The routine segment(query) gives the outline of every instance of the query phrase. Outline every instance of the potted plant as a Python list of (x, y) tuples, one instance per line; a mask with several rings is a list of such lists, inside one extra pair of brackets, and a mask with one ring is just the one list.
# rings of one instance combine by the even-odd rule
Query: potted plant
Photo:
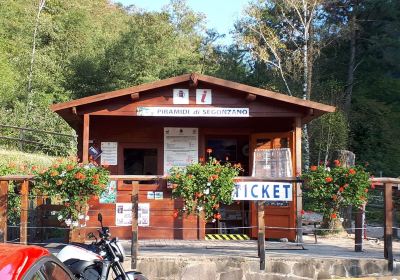
[(339, 211), (342, 207), (351, 206), (361, 208), (367, 201), (369, 188), (374, 186), (370, 186), (370, 175), (362, 166), (342, 167), (339, 161), (335, 159), (333, 168), (322, 166), (313, 166), (302, 175), (304, 182), (304, 191), (303, 196), (309, 208), (315, 212), (319, 212), (323, 214), (323, 227), (331, 229), (337, 229), (337, 225), (340, 224), (341, 219), (339, 215)]

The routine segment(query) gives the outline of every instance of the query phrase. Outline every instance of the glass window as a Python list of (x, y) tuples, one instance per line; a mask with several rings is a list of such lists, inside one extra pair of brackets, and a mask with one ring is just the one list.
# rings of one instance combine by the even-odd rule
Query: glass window
[(42, 277), (40, 272), (38, 271), (32, 276), (31, 280), (44, 280), (44, 278)]
[(124, 149), (124, 175), (157, 175), (157, 149)]
[(62, 267), (57, 264), (53, 262), (49, 261), (50, 262), (47, 262), (42, 266), (40, 270), (42, 273), (44, 277), (44, 279), (49, 280), (72, 280), (70, 276), (68, 274)]

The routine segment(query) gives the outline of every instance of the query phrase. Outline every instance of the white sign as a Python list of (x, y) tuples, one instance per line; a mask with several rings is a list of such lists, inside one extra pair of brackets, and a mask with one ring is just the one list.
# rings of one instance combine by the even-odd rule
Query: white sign
[(197, 89), (196, 92), (196, 104), (212, 104), (212, 93), (211, 89)]
[[(132, 225), (132, 203), (116, 203), (116, 223), (115, 221), (116, 226), (128, 226)], [(149, 226), (150, 218), (150, 204), (148, 203), (138, 203), (138, 226)]]
[(184, 167), (191, 163), (198, 162), (198, 128), (187, 128), (165, 127), (164, 130), (164, 174), (168, 174), (170, 169), (175, 166), (180, 167)]
[(163, 198), (163, 192), (155, 192), (154, 195), (154, 199), (158, 200), (162, 200)]
[(150, 204), (148, 203), (139, 203), (138, 206), (138, 226), (146, 227), (150, 225)]
[(236, 108), (214, 107), (137, 107), (137, 116), (152, 116), (181, 117), (249, 117), (249, 108)]
[(232, 195), (234, 200), (248, 200), (271, 201), (292, 201), (292, 195), (293, 187), (291, 183), (273, 182), (257, 182), (239, 182), (235, 184), (235, 187)]
[(189, 104), (189, 90), (187, 89), (173, 89), (173, 104)]
[(101, 165), (117, 165), (117, 159), (118, 143), (116, 142), (101, 142), (101, 152), (102, 150), (101, 159)]
[(147, 199), (150, 200), (155, 198), (155, 195), (153, 191), (148, 191), (147, 194)]

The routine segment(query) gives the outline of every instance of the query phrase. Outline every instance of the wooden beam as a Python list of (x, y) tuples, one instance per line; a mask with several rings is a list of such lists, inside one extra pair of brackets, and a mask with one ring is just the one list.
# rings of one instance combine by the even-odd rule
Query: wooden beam
[(132, 101), (135, 102), (139, 100), (140, 96), (139, 92), (134, 92), (136, 93), (131, 93), (131, 95), (130, 96)]
[(253, 94), (250, 94), (250, 93), (246, 95), (246, 101), (248, 102), (252, 102), (256, 100), (257, 95)]
[(8, 188), (9, 182), (7, 181), (0, 181), (0, 242), (2, 242), (6, 243), (7, 241), (7, 223), (8, 215), (7, 210), (8, 192)]
[(362, 252), (362, 243), (363, 221), (362, 223), (363, 217), (363, 207), (361, 208), (362, 207), (358, 208), (355, 216), (355, 252)]
[(83, 151), (82, 158), (82, 162), (87, 163), (89, 159), (89, 133), (90, 129), (89, 128), (90, 118), (89, 114), (84, 114), (83, 119), (83, 136), (82, 141), (83, 145), (82, 150)]
[(24, 180), (21, 185), (21, 204), (20, 225), (20, 243), (26, 245), (27, 243), (27, 231), (29, 203), (28, 199), (29, 189), (29, 181), (25, 180)]
[(137, 181), (132, 181), (132, 191), (131, 195), (132, 203), (132, 226), (131, 247), (131, 269), (136, 269), (137, 267), (138, 245), (138, 203), (139, 197), (138, 199), (139, 189), (139, 182)]
[(265, 208), (264, 203), (263, 201), (257, 201), (257, 208), (258, 228), (258, 255), (260, 259), (260, 270), (265, 270), (266, 265), (265, 258), (265, 225), (264, 212)]
[(393, 222), (393, 210), (392, 187), (392, 183), (385, 183), (384, 186), (384, 242), (384, 256), (388, 261), (388, 270), (393, 272), (393, 252), (392, 244)]
[[(302, 167), (302, 153), (301, 149), (302, 145), (301, 141), (302, 137), (302, 122), (301, 118), (295, 118), (295, 123), (294, 127), (295, 135), (295, 144), (294, 142), (295, 148), (295, 175), (296, 177), (301, 175)], [(301, 211), (303, 207), (301, 183), (297, 183), (296, 186), (295, 198), (296, 200), (296, 216), (297, 236), (297, 240), (299, 243), (303, 243), (302, 219)]]
[(190, 76), (190, 79), (189, 86), (195, 88), (193, 87), (197, 87), (198, 83), (198, 77), (196, 73), (192, 73)]

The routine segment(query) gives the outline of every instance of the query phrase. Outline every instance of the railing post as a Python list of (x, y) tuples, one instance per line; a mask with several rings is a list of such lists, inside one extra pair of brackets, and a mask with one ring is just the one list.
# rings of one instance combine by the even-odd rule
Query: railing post
[(137, 181), (132, 181), (132, 227), (131, 248), (131, 269), (136, 269), (137, 267), (138, 244), (138, 203), (139, 197), (138, 199), (139, 189), (139, 182)]
[(7, 211), (8, 207), (7, 208), (8, 202), (8, 186), (9, 182), (7, 181), (0, 181), (0, 242), (2, 242), (6, 243), (7, 241), (7, 223), (8, 215)]
[(264, 213), (264, 209), (265, 209), (263, 201), (257, 201), (257, 206), (258, 212), (257, 210), (258, 222), (258, 255), (260, 259), (260, 270), (265, 270), (266, 265), (265, 260), (265, 226)]
[(363, 217), (363, 208), (358, 208), (355, 217), (355, 252), (362, 252), (362, 241), (363, 223), (362, 221)]
[(28, 180), (24, 180), (21, 186), (21, 205), (20, 226), (20, 243), (23, 244), (27, 244), (27, 233), (28, 213), (28, 205), (29, 203), (28, 198), (29, 186), (29, 182)]
[(384, 186), (384, 203), (385, 207), (384, 214), (385, 219), (384, 228), (384, 257), (389, 260), (388, 261), (388, 269), (389, 271), (393, 271), (393, 253), (392, 249), (393, 217), (393, 212), (392, 189), (392, 184), (390, 183), (385, 183)]

